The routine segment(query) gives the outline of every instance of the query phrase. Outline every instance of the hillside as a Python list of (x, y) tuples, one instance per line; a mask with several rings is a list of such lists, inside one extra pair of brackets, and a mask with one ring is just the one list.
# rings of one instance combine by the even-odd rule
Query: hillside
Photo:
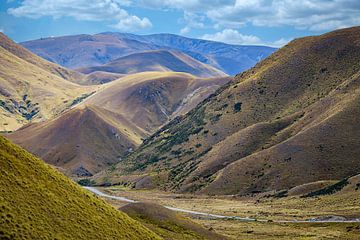
[(0, 212), (1, 216), (0, 223), (0, 239), (6, 239), (161, 239), (153, 233), (126, 215), (115, 209), (76, 184), (24, 150), (16, 146), (0, 135), (0, 171), (1, 175), (0, 184)]
[(102, 108), (90, 105), (86, 106), (77, 107), (52, 120), (27, 126), (17, 131), (9, 136), (13, 141), (45, 160), (49, 164), (60, 167), (62, 171), (68, 175), (89, 176), (119, 161), (123, 155), (140, 144), (142, 139), (147, 135), (137, 127), (120, 115)]
[(96, 91), (97, 87), (83, 87), (69, 81), (77, 81), (76, 74), (52, 63), (50, 63), (38, 57), (12, 41), (1, 33), (0, 36), (0, 131), (13, 131), (31, 121), (39, 121), (51, 118), (71, 106), (74, 100), (81, 96), (86, 96), (92, 92)]
[[(274, 190), (286, 189), (303, 184), (323, 180), (339, 180), (357, 173), (360, 166), (358, 159), (360, 139), (359, 116), (360, 92), (360, 26), (336, 31), (319, 36), (296, 39), (249, 70), (236, 76), (236, 82), (223, 87), (184, 116), (176, 118), (145, 141), (139, 148), (114, 169), (99, 174), (96, 178), (97, 183), (109, 181), (113, 183), (127, 182), (131, 179), (148, 179), (144, 186), (161, 186), (169, 190), (215, 194), (238, 194), (243, 195)], [(135, 187), (137, 181), (132, 180)]]
[(119, 210), (124, 212), (134, 219), (140, 222), (159, 235), (165, 239), (177, 240), (177, 239), (181, 240), (190, 239), (188, 240), (199, 239), (226, 239), (226, 237), (219, 235), (204, 228), (200, 225), (181, 215), (158, 204), (145, 202), (134, 203), (128, 204), (120, 208)]
[(60, 116), (51, 120), (27, 126), (9, 135), (12, 140), (43, 159), (48, 163), (62, 168), (67, 175), (88, 176), (98, 172), (112, 164), (119, 162), (124, 156), (141, 144), (143, 140), (176, 115), (186, 113), (198, 103), (212, 93), (223, 84), (231, 80), (230, 78), (218, 78), (208, 79), (196, 78), (190, 74), (178, 73), (149, 72), (129, 75), (120, 79), (104, 85), (102, 89)]
[(185, 72), (200, 77), (216, 77), (227, 76), (224, 73), (208, 65), (202, 63), (185, 54), (178, 52), (166, 50), (154, 50), (131, 54), (127, 56), (116, 59), (104, 65), (85, 68), (79, 69), (80, 72), (87, 74), (97, 71), (114, 73), (125, 74), (131, 74), (135, 73), (152, 71), (177, 72)]
[(32, 53), (26, 49), (15, 43), (4, 34), (0, 32), (0, 46), (12, 54), (27, 62), (32, 64), (52, 74), (64, 79), (72, 82), (77, 83), (81, 82), (84, 76), (77, 72), (69, 70), (51, 62), (47, 61), (40, 57)]
[(277, 49), (263, 46), (239, 46), (203, 40), (186, 38), (177, 35), (165, 34), (149, 35), (145, 36), (122, 33), (102, 33), (93, 35), (80, 35), (46, 38), (24, 42), (20, 44), (34, 53), (50, 61), (72, 69), (97, 66), (102, 65), (121, 57), (136, 53), (140, 53), (152, 50), (176, 50), (188, 55), (197, 60), (214, 68), (219, 69), (229, 75), (233, 75), (254, 66), (257, 62), (266, 57)]

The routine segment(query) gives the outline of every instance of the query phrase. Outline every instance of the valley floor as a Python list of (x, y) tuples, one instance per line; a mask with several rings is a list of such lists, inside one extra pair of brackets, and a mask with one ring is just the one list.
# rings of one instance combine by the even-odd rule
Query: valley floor
[[(188, 215), (195, 221), (207, 228), (234, 239), (358, 239), (360, 232), (360, 222), (341, 222), (342, 217), (336, 222), (284, 222), (282, 221), (306, 220), (326, 216), (336, 216), (343, 217), (349, 220), (355, 220), (360, 217), (360, 197), (358, 193), (351, 192), (311, 198), (288, 197), (284, 198), (268, 198), (254, 199), (256, 198), (241, 199), (229, 197), (221, 197), (197, 196), (186, 194), (178, 194), (163, 192), (156, 190), (131, 190), (120, 187), (109, 187), (107, 188), (98, 188), (102, 191), (112, 196), (119, 196), (143, 202), (155, 202), (162, 205), (185, 209), (195, 211), (230, 216), (238, 216), (258, 219), (260, 221), (246, 222), (238, 220), (224, 219), (217, 219), (196, 215)], [(106, 198), (107, 201), (117, 208), (127, 204), (127, 202)], [(260, 220), (268, 220), (266, 223)]]

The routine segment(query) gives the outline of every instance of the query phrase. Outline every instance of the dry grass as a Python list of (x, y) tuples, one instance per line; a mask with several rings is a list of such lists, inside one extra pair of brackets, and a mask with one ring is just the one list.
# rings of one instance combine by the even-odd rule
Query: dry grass
[[(310, 198), (291, 197), (281, 198), (251, 198), (243, 199), (232, 198), (228, 196), (214, 198), (206, 196), (186, 194), (165, 193), (158, 190), (131, 190), (120, 187), (110, 187), (102, 190), (114, 195), (123, 196), (140, 201), (155, 202), (164, 205), (197, 211), (232, 216), (248, 217), (275, 221), (282, 220), (304, 220), (315, 217), (332, 215), (337, 216), (343, 216), (349, 219), (359, 218), (360, 214), (360, 198), (358, 193), (354, 188), (359, 179), (354, 178), (351, 184), (346, 187), (340, 192), (332, 195)], [(356, 239), (360, 231), (360, 223), (289, 223), (265, 222), (246, 222), (235, 220), (231, 220), (211, 219), (202, 217), (192, 216), (193, 220), (199, 223), (207, 229), (212, 229), (216, 232), (235, 239)], [(109, 200), (110, 203), (116, 206), (123, 205), (118, 201)]]

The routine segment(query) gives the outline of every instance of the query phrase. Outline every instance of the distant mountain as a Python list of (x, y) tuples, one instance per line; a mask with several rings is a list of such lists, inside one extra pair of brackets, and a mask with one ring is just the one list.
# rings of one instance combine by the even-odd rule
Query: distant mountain
[(163, 34), (139, 35), (124, 33), (116, 33), (109, 32), (101, 34), (115, 36), (119, 38), (137, 40), (137, 41), (178, 50), (187, 54), (201, 62), (205, 63), (217, 68), (230, 75), (234, 75), (252, 67), (258, 62), (268, 56), (276, 50), (275, 48), (264, 46), (240, 45), (234, 45), (218, 42), (199, 39), (188, 38), (173, 34)]
[(97, 66), (102, 65), (121, 57), (136, 53), (152, 50), (175, 50), (180, 51), (203, 63), (207, 64), (224, 72), (231, 75), (247, 69), (255, 65), (257, 62), (266, 57), (276, 50), (275, 48), (260, 46), (240, 46), (204, 40), (187, 38), (176, 35), (166, 34), (147, 35), (143, 36), (130, 34), (116, 33), (102, 33), (93, 35), (79, 35), (40, 39), (21, 43), (26, 48), (40, 56), (48, 60), (72, 69)]
[[(236, 81), (221, 88), (213, 95), (205, 100), (184, 116), (178, 117), (166, 125), (145, 141), (138, 149), (110, 171), (98, 174), (95, 179), (98, 183), (109, 182), (132, 182), (134, 186), (160, 187), (175, 191), (203, 193), (212, 195), (233, 194), (244, 195), (283, 189), (287, 190), (299, 185), (325, 180), (338, 180), (357, 174), (360, 168), (360, 147), (360, 27), (353, 27), (318, 36), (296, 39), (258, 64), (253, 68), (236, 76)], [(141, 185), (136, 184), (141, 175)]]
[(117, 210), (81, 187), (34, 156), (0, 136), (0, 184), (1, 194), (0, 211), (1, 217), (0, 224), (1, 228), (0, 239), (75, 239), (79, 240), (92, 239), (162, 239), (154, 233), (125, 214)]
[(48, 119), (53, 117), (69, 107), (80, 96), (89, 94), (97, 89), (97, 87), (84, 87), (80, 86), (75, 82), (80, 82), (84, 79), (82, 74), (66, 69), (56, 64), (47, 61), (37, 56), (26, 49), (15, 43), (0, 32), (0, 131), (13, 131), (31, 121), (39, 121)]
[(180, 72), (185, 72), (200, 77), (224, 77), (226, 74), (206, 64), (200, 62), (187, 55), (177, 51), (161, 50), (152, 50), (128, 55), (111, 61), (104, 65), (85, 68), (78, 69), (78, 71), (87, 74), (93, 73), (94, 71), (103, 72), (125, 74), (130, 74), (149, 71)]
[(119, 161), (127, 154), (141, 144), (143, 140), (177, 115), (186, 113), (224, 84), (232, 79), (228, 77), (216, 78), (197, 78), (189, 74), (168, 72), (146, 72), (129, 75), (102, 86), (101, 90), (87, 98), (81, 103), (76, 105), (70, 110), (51, 120), (29, 125), (9, 135), (12, 140), (43, 159), (47, 162), (61, 168), (67, 175), (87, 176), (98, 172)]
[(45, 38), (37, 40), (24, 42), (20, 44), (34, 53), (50, 61), (72, 69), (84, 67), (96, 66), (104, 64), (110, 61), (133, 53), (159, 49), (159, 47), (152, 44), (149, 44), (130, 39), (123, 39), (108, 35), (97, 34), (95, 35), (84, 35), (67, 36), (51, 38)]

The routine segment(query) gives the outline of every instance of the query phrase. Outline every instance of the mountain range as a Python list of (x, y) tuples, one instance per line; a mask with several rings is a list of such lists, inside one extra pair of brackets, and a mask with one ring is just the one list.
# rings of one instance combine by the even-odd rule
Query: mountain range
[(134, 152), (128, 156), (114, 167), (95, 176), (97, 183), (127, 184), (137, 188), (152, 188), (157, 187), (180, 192), (188, 192), (215, 195), (230, 194), (244, 195), (275, 190), (289, 189), (298, 185), (324, 180), (340, 179), (357, 174), (360, 167), (358, 159), (360, 130), (359, 126), (360, 82), (360, 26), (336, 31), (319, 36), (296, 39), (250, 69), (236, 76), (236, 80), (223, 86), (185, 115), (175, 118), (150, 137)]
[(157, 50), (167, 50), (180, 52), (184, 54), (196, 61), (209, 65), (229, 75), (234, 75), (255, 65), (257, 62), (266, 57), (277, 49), (264, 46), (240, 46), (204, 40), (187, 38), (181, 36), (169, 34), (140, 35), (107, 32), (93, 35), (79, 35), (45, 38), (24, 42), (21, 45), (38, 55), (50, 61), (71, 69), (92, 67), (106, 64), (116, 59), (127, 56), (131, 54), (140, 53)]
[[(116, 76), (107, 84), (84, 86), (87, 76), (75, 71), (67, 69), (38, 57), (1, 34), (1, 46), (0, 50), (4, 53), (0, 56), (1, 68), (1, 99), (0, 115), (2, 131), (9, 132), (19, 130), (7, 136), (14, 141), (48, 162), (58, 167), (62, 171), (70, 175), (81, 176), (91, 175), (117, 162), (129, 152), (133, 150), (147, 137), (153, 133), (161, 126), (179, 114), (184, 114), (222, 85), (232, 80), (224, 74), (200, 63), (205, 68), (197, 73), (207, 70), (218, 73), (218, 77), (212, 78), (200, 78), (187, 73), (167, 72), (143, 72), (135, 74), (123, 74)], [(192, 65), (194, 70), (199, 66), (195, 64), (185, 54), (165, 52), (176, 58), (182, 59), (184, 67)], [(166, 64), (161, 55), (156, 61)], [(101, 74), (111, 74), (109, 71)]]

